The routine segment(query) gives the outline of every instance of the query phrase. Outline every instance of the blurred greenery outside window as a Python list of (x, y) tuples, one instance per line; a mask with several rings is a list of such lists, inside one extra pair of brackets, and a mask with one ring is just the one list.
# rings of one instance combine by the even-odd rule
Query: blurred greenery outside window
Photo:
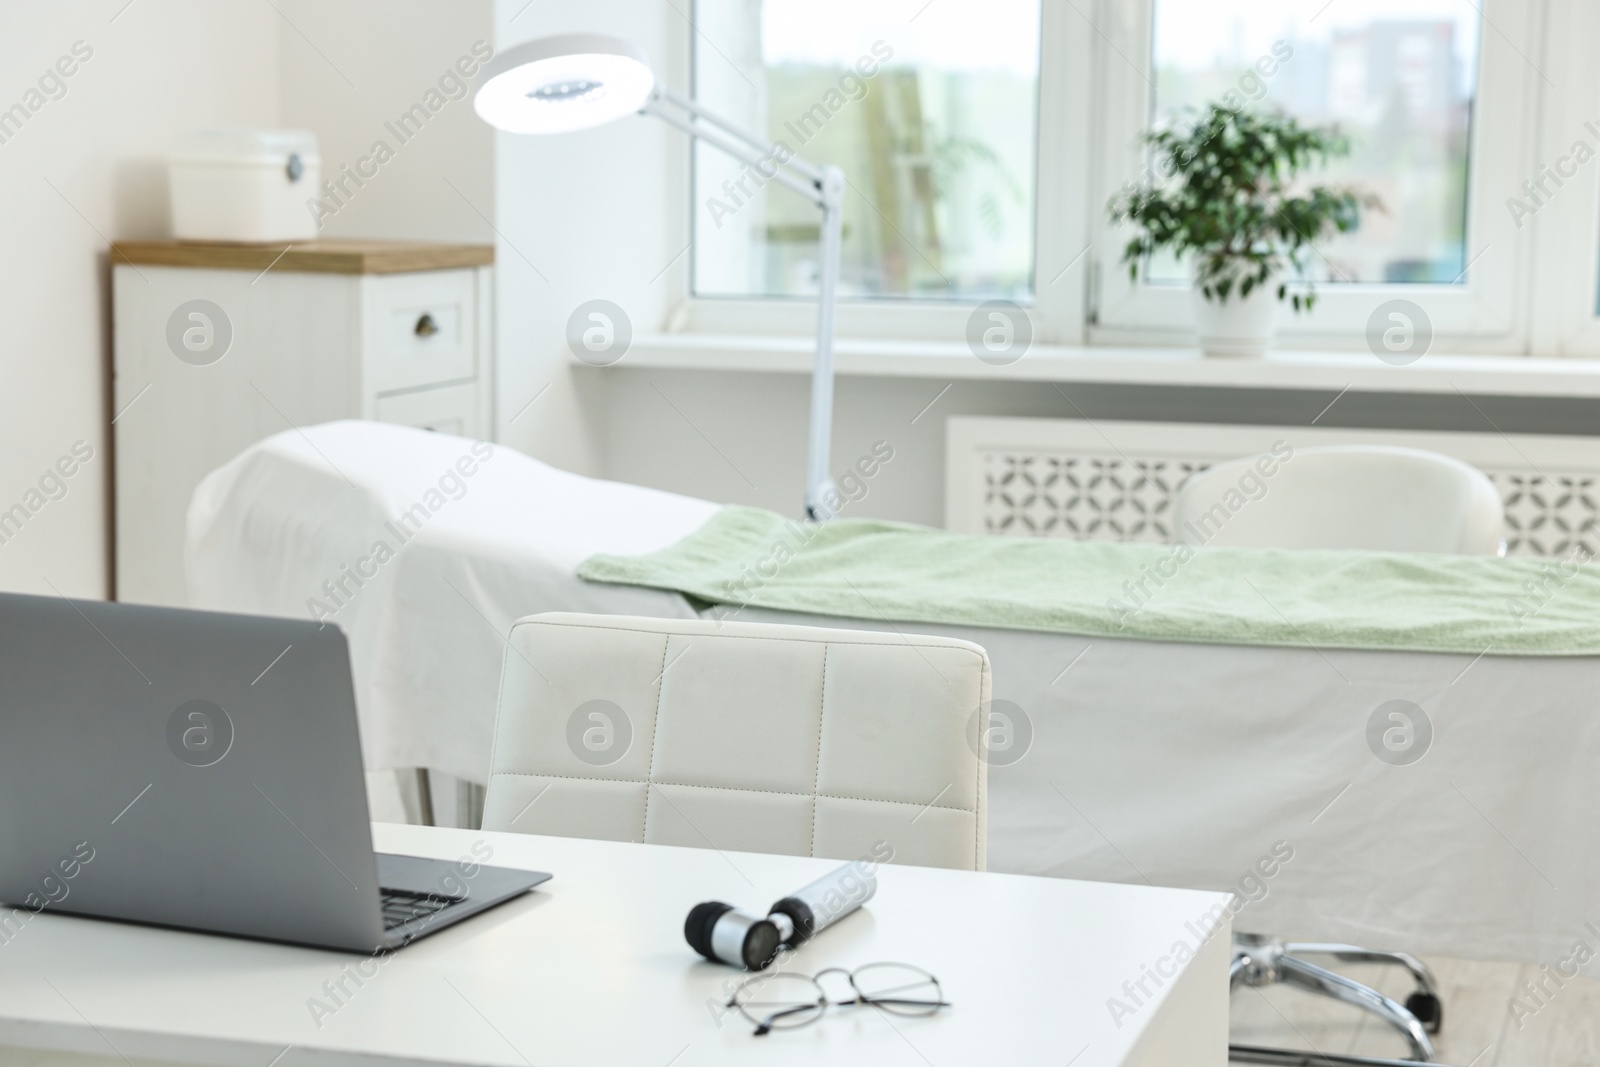
[[(1325, 7), (1283, 4), (1280, 0), (1155, 0), (1152, 49), (1154, 77), (1150, 119), (1152, 126), (1171, 122), (1213, 101), (1249, 108), (1280, 109), (1309, 124), (1338, 126), (1351, 140), (1352, 154), (1308, 179), (1308, 183), (1354, 183), (1378, 195), (1387, 210), (1365, 213), (1358, 232), (1318, 244), (1312, 275), (1318, 282), (1459, 284), (1467, 267), (1469, 164), (1477, 81), (1480, 17), (1472, 5), (1455, 0), (1340, 0)], [(1188, 284), (1188, 266), (1168, 258), (1150, 262), (1146, 281)]]
[[(1035, 191), (1040, 11), (1038, 0), (841, 2), (837, 0), (698, 0), (694, 9), (694, 95), (702, 105), (816, 164), (837, 164), (846, 174), (840, 295), (847, 299), (906, 299), (965, 302), (1002, 298), (1030, 304), (1034, 290)], [(693, 287), (696, 296), (764, 298), (809, 296), (817, 289), (819, 211), (777, 182), (755, 182), (739, 164), (711, 146), (695, 145)]]

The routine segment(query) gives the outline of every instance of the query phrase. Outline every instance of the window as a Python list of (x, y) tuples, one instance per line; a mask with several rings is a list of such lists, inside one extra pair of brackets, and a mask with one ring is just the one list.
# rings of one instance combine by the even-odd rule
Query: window
[[(730, 120), (847, 172), (840, 335), (961, 341), (974, 307), (999, 297), (1027, 306), (1037, 343), (1189, 347), (1193, 314), (1185, 263), (1152, 261), (1131, 279), (1120, 257), (1128, 236), (1108, 220), (1107, 201), (1150, 168), (1141, 132), (1210, 101), (1282, 109), (1311, 124), (1337, 123), (1352, 139), (1352, 152), (1313, 180), (1361, 185), (1385, 203), (1354, 234), (1318, 241), (1310, 263), (1320, 297), (1311, 313), (1279, 315), (1279, 346), (1365, 351), (1367, 323), (1388, 300), (1408, 299), (1424, 314), (1437, 352), (1600, 352), (1600, 162), (1600, 66), (1590, 58), (1600, 34), (1600, 4), (1585, 0), (1074, 0), (697, 0), (683, 38), (697, 99)], [(672, 321), (689, 332), (808, 334), (814, 325), (818, 213), (778, 183), (759, 183), (716, 149), (697, 144), (688, 171), (690, 281)], [(1524, 189), (1547, 181), (1544, 168), (1568, 176), (1533, 203)], [(1573, 164), (1577, 140), (1593, 149)]]
[[(1033, 296), (1037, 103), (1040, 13), (1038, 0), (859, 2), (855, 0), (698, 0), (693, 56), (696, 99), (713, 111), (800, 154), (808, 162), (839, 164), (850, 182), (844, 208), (841, 295), (846, 298), (905, 298), (973, 303), (998, 297), (1029, 304)], [(777, 183), (761, 184), (742, 165), (703, 143), (694, 149), (693, 285), (696, 296), (769, 298), (812, 295), (817, 287), (818, 211)]]
[[(1275, 107), (1313, 125), (1336, 125), (1350, 138), (1352, 154), (1317, 177), (1320, 182), (1358, 185), (1380, 197), (1386, 210), (1368, 213), (1358, 232), (1321, 245), (1311, 264), (1317, 281), (1381, 283), (1457, 283), (1465, 270), (1469, 147), (1477, 74), (1479, 14), (1460, 0), (1342, 0), (1323, 8), (1265, 0), (1156, 0), (1153, 39), (1154, 65), (1153, 124), (1162, 124), (1216, 100), (1232, 107)], [(1186, 281), (1188, 272), (1167, 263), (1153, 276)]]
[(1094, 109), (1100, 131), (1091, 148), (1098, 171), (1086, 208), (1096, 217), (1092, 296), (1084, 335), (1091, 344), (1192, 344), (1192, 307), (1184, 264), (1153, 262), (1132, 279), (1120, 259), (1128, 235), (1105, 219), (1105, 201), (1150, 167), (1140, 133), (1180, 108), (1208, 102), (1282, 108), (1309, 122), (1338, 122), (1352, 138), (1353, 154), (1315, 179), (1359, 183), (1385, 201), (1387, 213), (1367, 211), (1357, 234), (1317, 241), (1312, 278), (1320, 297), (1311, 313), (1278, 315), (1279, 346), (1365, 350), (1368, 323), (1386, 302), (1400, 297), (1415, 304), (1437, 351), (1518, 351), (1526, 343), (1534, 252), (1533, 230), (1507, 212), (1507, 199), (1534, 170), (1541, 70), (1540, 25), (1546, 6), (1571, 6), (1580, 0), (1501, 0), (1475, 5), (1464, 0), (1345, 0), (1283, 3), (1264, 0), (1101, 0)]
[(1515, 188), (1507, 191), (1504, 210), (1516, 210), (1525, 232), (1537, 233), (1537, 253), (1530, 279), (1530, 347), (1536, 354), (1600, 356), (1600, 222), (1600, 68), (1594, 59), (1595, 42), (1600, 39), (1600, 3), (1552, 0), (1546, 15), (1545, 50), (1534, 55), (1544, 76), (1561, 91), (1545, 90), (1541, 122), (1548, 135), (1520, 164)]

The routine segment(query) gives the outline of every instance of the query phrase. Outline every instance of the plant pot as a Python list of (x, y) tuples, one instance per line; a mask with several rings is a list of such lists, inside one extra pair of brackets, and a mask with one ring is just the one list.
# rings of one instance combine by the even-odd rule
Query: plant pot
[(1261, 358), (1271, 347), (1275, 336), (1278, 307), (1277, 290), (1280, 280), (1273, 274), (1265, 284), (1254, 287), (1248, 297), (1240, 299), (1236, 283), (1225, 304), (1205, 297), (1197, 280), (1191, 287), (1195, 323), (1199, 346), (1206, 357)]

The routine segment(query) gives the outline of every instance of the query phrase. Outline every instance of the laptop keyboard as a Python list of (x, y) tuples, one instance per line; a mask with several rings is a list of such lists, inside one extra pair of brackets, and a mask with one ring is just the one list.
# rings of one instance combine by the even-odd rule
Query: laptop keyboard
[(459, 903), (466, 898), (379, 887), (384, 926), (386, 930), (394, 929), (416, 919), (432, 915), (454, 904)]

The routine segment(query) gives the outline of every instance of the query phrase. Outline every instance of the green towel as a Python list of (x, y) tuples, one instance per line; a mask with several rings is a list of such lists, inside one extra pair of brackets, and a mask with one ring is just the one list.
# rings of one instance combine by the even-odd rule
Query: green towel
[(577, 572), (587, 580), (668, 589), (709, 602), (903, 623), (929, 623), (1183, 642), (1537, 656), (1600, 655), (1600, 580), (1581, 546), (1560, 557), (1516, 559), (1345, 551), (1287, 551), (957, 535), (914, 525), (862, 519), (806, 525), (763, 510), (730, 506), (718, 511), (701, 529), (667, 549), (640, 557), (593, 556)]

